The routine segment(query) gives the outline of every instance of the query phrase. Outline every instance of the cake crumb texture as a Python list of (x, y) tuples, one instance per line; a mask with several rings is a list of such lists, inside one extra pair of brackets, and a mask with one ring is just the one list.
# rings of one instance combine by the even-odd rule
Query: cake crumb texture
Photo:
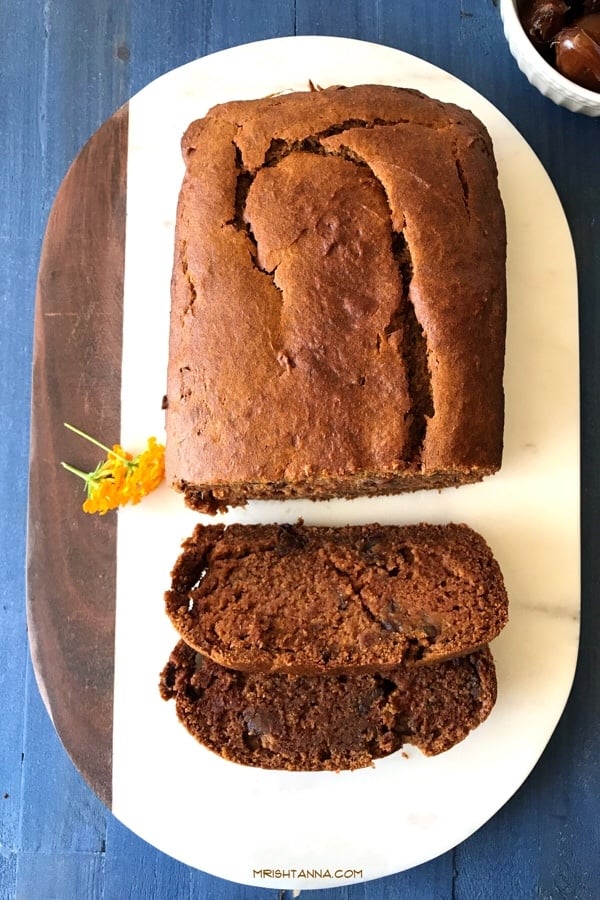
[(488, 717), (497, 697), (494, 663), (488, 647), (470, 655), (428, 667), (395, 669), (384, 674), (341, 675), (312, 677), (242, 673), (228, 670), (205, 658), (181, 641), (174, 649), (160, 679), (160, 691), (164, 700), (175, 699), (178, 719), (199, 742), (226, 759), (241, 764), (269, 769), (298, 770), (337, 770), (362, 768), (410, 743), (427, 755), (436, 755), (451, 748)]
[(198, 525), (184, 545), (172, 572), (171, 588), (166, 595), (166, 611), (181, 637), (198, 651), (224, 666), (241, 671), (307, 674), (377, 671), (408, 665), (430, 664), (475, 650), (493, 640), (508, 621), (508, 600), (500, 568), (485, 540), (465, 524), (384, 526), (376, 524), (333, 528), (299, 525)]

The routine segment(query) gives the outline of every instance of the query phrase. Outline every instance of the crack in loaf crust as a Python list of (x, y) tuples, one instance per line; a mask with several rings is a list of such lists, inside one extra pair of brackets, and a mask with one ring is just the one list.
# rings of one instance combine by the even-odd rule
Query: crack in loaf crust
[(178, 717), (191, 734), (205, 746), (226, 759), (247, 765), (271, 769), (304, 770), (334, 770), (362, 768), (402, 747), (406, 742), (417, 747), (427, 756), (447, 751), (486, 719), (494, 705), (497, 691), (494, 663), (489, 649), (430, 667), (396, 669), (384, 674), (325, 676), (262, 675), (230, 671), (203, 657), (181, 641), (175, 648), (159, 679), (162, 699), (175, 699)]
[(210, 513), (253, 498), (356, 496), (441, 487), (479, 480), (499, 468), (502, 454), (505, 314), (505, 225), (491, 143), (485, 128), (471, 113), (412, 91), (382, 86), (358, 86), (223, 104), (190, 125), (182, 141), (186, 172), (179, 200), (173, 277), (167, 407), (167, 475), (192, 507)]
[(352, 526), (337, 528), (296, 525), (198, 525), (173, 568), (171, 590), (166, 593), (166, 611), (184, 642), (214, 661), (235, 670), (258, 672), (283, 672), (306, 675), (382, 671), (402, 665), (431, 664), (473, 651), (495, 639), (508, 620), (508, 602), (501, 571), (484, 539), (466, 525)]

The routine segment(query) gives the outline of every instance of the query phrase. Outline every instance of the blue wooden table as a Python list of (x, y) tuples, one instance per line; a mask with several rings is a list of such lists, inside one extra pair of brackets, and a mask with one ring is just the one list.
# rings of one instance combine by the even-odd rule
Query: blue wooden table
[(302, 891), (302, 897), (432, 900), (478, 900), (482, 898), (600, 898), (600, 574), (598, 542), (600, 531), (600, 316), (600, 122), (559, 109), (528, 84), (508, 52), (496, 4), (488, 0), (172, 0), (5, 0), (0, 5), (0, 418), (0, 698), (0, 898), (26, 900), (141, 900), (201, 897), (228, 899), (278, 897), (278, 891), (234, 885), (181, 865), (139, 840), (110, 815), (81, 779), (56, 736), (37, 689), (28, 654), (25, 613), (25, 555), (33, 311), (37, 268), (42, 238), (51, 203), (67, 168), (89, 136), (127, 99), (157, 76), (194, 58), (240, 43), (291, 34), (329, 34), (383, 43), (425, 58), (471, 84), (509, 117), (541, 159), (557, 189), (571, 227), (579, 268), (582, 392), (582, 640), (575, 683), (567, 709), (539, 764), (519, 791), (489, 823), (455, 850), (414, 870), (378, 881), (329, 891)]

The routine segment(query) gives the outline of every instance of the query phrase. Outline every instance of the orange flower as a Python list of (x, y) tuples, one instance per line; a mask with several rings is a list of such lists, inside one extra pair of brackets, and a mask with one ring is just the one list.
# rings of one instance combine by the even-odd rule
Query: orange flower
[(164, 446), (156, 441), (155, 436), (148, 439), (146, 449), (134, 457), (117, 444), (109, 448), (65, 422), (66, 427), (105, 450), (107, 455), (91, 473), (85, 473), (66, 463), (61, 463), (63, 467), (84, 480), (87, 496), (83, 506), (84, 512), (104, 514), (108, 511), (128, 503), (137, 504), (145, 496), (156, 488), (164, 478)]

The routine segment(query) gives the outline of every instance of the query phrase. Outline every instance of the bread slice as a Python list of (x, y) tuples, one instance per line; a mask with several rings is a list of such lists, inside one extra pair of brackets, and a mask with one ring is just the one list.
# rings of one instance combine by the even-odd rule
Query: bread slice
[(506, 315), (505, 221), (491, 139), (485, 127), (471, 112), (411, 90), (380, 84), (302, 92), (219, 105), (188, 127), (182, 145), (186, 169), (178, 203), (172, 288), (166, 422), (166, 477), (193, 508), (210, 513), (257, 499), (356, 497), (466, 484), (497, 471), (501, 464), (504, 414), (503, 377)]
[(205, 658), (181, 641), (175, 648), (160, 678), (160, 690), (164, 700), (175, 699), (178, 719), (197, 740), (224, 758), (241, 764), (269, 769), (306, 770), (337, 770), (362, 768), (410, 743), (427, 755), (441, 754), (463, 739), (488, 716), (496, 700), (496, 681), (494, 663), (488, 647), (470, 655), (428, 667), (395, 669), (385, 673), (312, 677), (242, 673), (228, 670)]
[(305, 674), (379, 672), (405, 664), (433, 663), (473, 651), (493, 640), (508, 620), (508, 601), (500, 568), (483, 538), (466, 525), (381, 526), (376, 524), (335, 528), (298, 525), (221, 525), (197, 526), (172, 570), (172, 587), (166, 594), (166, 611), (181, 637), (191, 646), (221, 665), (241, 671)]

